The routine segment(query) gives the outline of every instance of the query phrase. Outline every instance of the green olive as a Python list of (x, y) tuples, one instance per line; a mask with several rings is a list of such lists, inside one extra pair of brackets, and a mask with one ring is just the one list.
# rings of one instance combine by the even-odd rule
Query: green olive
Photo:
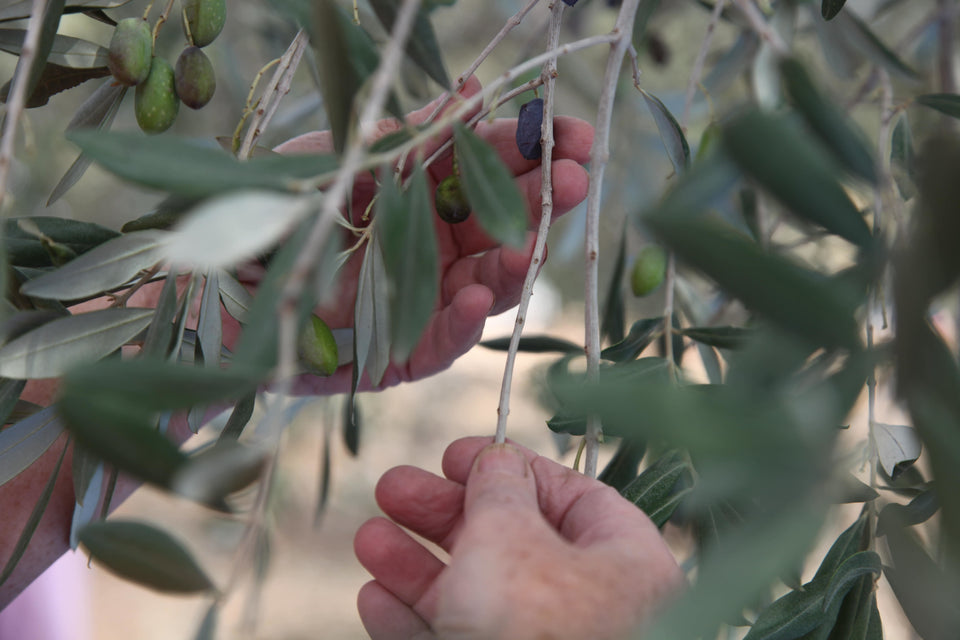
[(223, 29), (226, 18), (226, 0), (183, 0), (183, 21), (184, 31), (194, 46), (204, 47), (214, 41)]
[(451, 224), (456, 224), (464, 221), (470, 216), (471, 208), (462, 189), (458, 175), (452, 174), (438, 184), (435, 194), (435, 205), (438, 216), (444, 221)]
[(143, 131), (149, 134), (156, 134), (164, 131), (172, 125), (178, 115), (180, 101), (175, 93), (174, 72), (172, 66), (164, 58), (154, 57), (147, 79), (136, 86), (135, 97), (135, 113), (138, 124)]
[(150, 28), (147, 22), (138, 18), (127, 18), (120, 21), (115, 28), (110, 44), (107, 65), (114, 78), (120, 83), (129, 86), (137, 85), (147, 79), (151, 67), (153, 43)]
[(650, 245), (641, 250), (635, 261), (631, 275), (631, 287), (634, 294), (639, 297), (646, 296), (658, 288), (664, 280), (666, 270), (667, 258), (666, 252), (660, 247), (655, 245)]
[(299, 337), (299, 353), (301, 361), (311, 373), (322, 376), (332, 375), (338, 367), (338, 351), (337, 344), (332, 332), (326, 323), (316, 315), (312, 315)]

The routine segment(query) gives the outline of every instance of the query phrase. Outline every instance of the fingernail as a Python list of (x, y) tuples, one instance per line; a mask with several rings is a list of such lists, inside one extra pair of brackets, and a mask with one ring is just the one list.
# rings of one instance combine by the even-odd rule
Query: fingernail
[(476, 470), (481, 473), (496, 472), (519, 476), (526, 476), (528, 467), (525, 457), (518, 449), (507, 443), (490, 445), (481, 452), (476, 461)]

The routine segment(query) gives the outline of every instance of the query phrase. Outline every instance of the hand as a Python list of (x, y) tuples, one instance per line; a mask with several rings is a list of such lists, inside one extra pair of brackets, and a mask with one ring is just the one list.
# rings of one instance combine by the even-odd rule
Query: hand
[[(487, 316), (502, 312), (517, 304), (532, 253), (534, 234), (530, 233), (527, 244), (521, 251), (502, 247), (482, 231), (474, 216), (461, 224), (451, 225), (434, 216), (439, 246), (441, 285), (436, 307), (420, 341), (407, 362), (390, 364), (379, 387), (383, 387), (428, 376), (443, 370), (478, 342)], [(570, 210), (586, 197), (589, 176), (581, 164), (588, 161), (593, 132), (590, 124), (574, 118), (558, 117), (554, 120), (556, 144), (553, 157), (554, 215), (558, 216)], [(514, 173), (521, 192), (526, 199), (532, 225), (540, 221), (541, 161), (526, 160), (520, 155), (515, 142), (516, 119), (499, 119), (489, 123), (481, 122), (476, 129), (478, 135), (497, 148), (506, 164)], [(357, 252), (341, 269), (335, 305), (317, 311), (332, 328), (353, 327), (353, 311), (362, 252)], [(350, 382), (350, 367), (344, 367), (330, 378), (305, 377), (297, 388), (297, 393), (333, 393), (348, 390)], [(280, 153), (324, 153), (333, 150), (330, 132), (314, 132), (291, 140), (276, 148)], [(365, 212), (376, 191), (372, 176), (365, 172), (356, 177), (351, 211)], [(431, 194), (438, 183), (452, 172), (452, 156), (449, 152), (427, 169)], [(411, 125), (422, 123), (435, 107), (433, 103), (407, 117)], [(459, 93), (470, 97), (480, 91), (479, 81), (472, 77)], [(385, 135), (400, 127), (396, 121), (386, 120), (381, 123), (379, 135)], [(449, 135), (436, 138), (424, 147), (424, 157), (429, 156)], [(371, 388), (367, 379), (361, 381), (361, 388)]]
[[(466, 639), (584, 638), (603, 639), (623, 637), (650, 618), (651, 614), (683, 585), (683, 576), (654, 524), (635, 506), (621, 497), (614, 489), (527, 450), (511, 445), (490, 445), (490, 438), (465, 438), (450, 445), (443, 458), (444, 479), (414, 467), (397, 467), (384, 474), (375, 491), (379, 505), (393, 521), (377, 517), (365, 523), (355, 535), (355, 550), (359, 560), (375, 579), (362, 587), (357, 600), (361, 619), (373, 640), (421, 638)], [(447, 565), (399, 527), (404, 526), (450, 553)]]

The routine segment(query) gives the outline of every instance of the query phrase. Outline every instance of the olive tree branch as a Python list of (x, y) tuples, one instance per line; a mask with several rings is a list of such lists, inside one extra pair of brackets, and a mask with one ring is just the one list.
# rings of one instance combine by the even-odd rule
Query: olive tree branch
[[(546, 61), (541, 72), (544, 90), (543, 118), (541, 129), (541, 216), (532, 257), (524, 281), (513, 331), (508, 350), (501, 385), (495, 440), (499, 444), (505, 441), (507, 418), (509, 414), (510, 397), (515, 361), (534, 284), (541, 266), (553, 211), (552, 156), (555, 143), (553, 128), (554, 122), (555, 88), (557, 73), (557, 59), (555, 55)], [(558, 46), (565, 3), (554, 0), (548, 32), (548, 50), (554, 50)]]
[[(427, 119), (426, 122), (432, 122), (453, 97), (463, 86), (490, 54), (510, 32), (520, 24), (525, 16), (540, 0), (529, 0), (528, 4), (511, 17), (477, 57), (457, 79), (455, 90), (444, 97)], [(555, 42), (553, 48), (557, 47)]]
[[(588, 190), (585, 251), (585, 350), (587, 361), (587, 380), (595, 385), (599, 379), (600, 327), (598, 293), (599, 223), (603, 177), (609, 157), (609, 141), (616, 87), (625, 54), (630, 46), (632, 27), (640, 0), (623, 0), (612, 34), (614, 38), (608, 58), (602, 85), (603, 89), (599, 98), (594, 140), (590, 156), (591, 178)], [(602, 436), (602, 428), (598, 417), (594, 415), (587, 418), (584, 474), (591, 477), (596, 477), (600, 440)]]
[(7, 194), (7, 188), (13, 157), (15, 145), (16, 131), (28, 97), (26, 93), (31, 68), (38, 48), (43, 20), (47, 5), (47, 0), (33, 0), (31, 13), (27, 26), (17, 68), (19, 72), (15, 77), (7, 107), (2, 139), (0, 143), (0, 206)]
[(280, 102), (289, 92), (293, 77), (309, 42), (306, 32), (301, 29), (296, 35), (286, 51), (277, 63), (277, 67), (271, 79), (259, 101), (253, 117), (247, 129), (245, 137), (237, 153), (239, 159), (247, 158), (279, 107)]
[(777, 31), (771, 28), (756, 5), (753, 0), (733, 0), (753, 29), (761, 38), (769, 43), (778, 54), (784, 55), (789, 52), (789, 48), (783, 39)]

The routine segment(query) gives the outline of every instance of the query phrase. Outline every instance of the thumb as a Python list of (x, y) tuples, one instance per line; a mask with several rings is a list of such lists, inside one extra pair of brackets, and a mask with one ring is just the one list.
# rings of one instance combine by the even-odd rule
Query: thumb
[(543, 519), (540, 514), (535, 477), (526, 457), (519, 449), (509, 444), (490, 444), (477, 455), (467, 480), (464, 502), (464, 516), (467, 526), (484, 521), (505, 519), (515, 526), (518, 517)]

